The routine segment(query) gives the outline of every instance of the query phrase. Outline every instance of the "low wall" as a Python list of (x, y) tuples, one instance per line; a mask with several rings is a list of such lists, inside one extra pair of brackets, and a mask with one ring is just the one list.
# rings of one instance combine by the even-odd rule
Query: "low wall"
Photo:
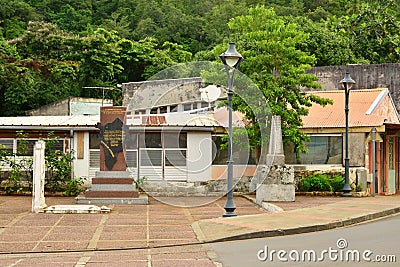
[[(257, 165), (234, 165), (233, 168), (233, 177), (251, 177), (255, 175), (257, 167)], [(225, 179), (227, 178), (227, 165), (212, 165), (212, 180)]]

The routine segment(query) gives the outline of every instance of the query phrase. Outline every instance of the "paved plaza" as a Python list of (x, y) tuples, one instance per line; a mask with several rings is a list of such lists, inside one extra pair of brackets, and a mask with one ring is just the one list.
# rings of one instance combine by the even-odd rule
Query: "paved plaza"
[[(193, 266), (215, 266), (212, 261), (206, 244), (199, 244), (191, 225), (195, 221), (220, 217), (224, 212), (225, 199), (190, 199), (186, 198), (162, 199), (149, 198), (149, 205), (107, 205), (113, 209), (109, 214), (38, 214), (30, 213), (32, 197), (16, 196), (0, 196), (0, 266), (147, 266)], [(237, 197), (235, 200), (238, 207), (237, 213), (241, 215), (266, 213), (245, 198)], [(74, 198), (56, 197), (46, 197), (47, 205), (74, 204)], [(209, 203), (205, 206), (191, 207), (203, 203)], [(164, 202), (184, 206), (172, 206)], [(61, 251), (70, 251), (67, 253)]]
[[(349, 225), (400, 212), (400, 195), (356, 198), (302, 196), (296, 197), (296, 202), (285, 202), (275, 203), (285, 211), (277, 213), (267, 212), (252, 202), (252, 196), (243, 197), (235, 196), (237, 217), (223, 218), (225, 198), (216, 199), (210, 198), (149, 198), (149, 205), (108, 205), (111, 209), (111, 213), (95, 214), (37, 214), (31, 213), (32, 198), (28, 196), (0, 196), (0, 266), (144, 266), (148, 267), (167, 266), (177, 267), (182, 266), (219, 266), (218, 257), (211, 249), (210, 243), (249, 238), (273, 236), (323, 230)], [(46, 197), (47, 205), (67, 205), (74, 204), (74, 199), (67, 197)]]

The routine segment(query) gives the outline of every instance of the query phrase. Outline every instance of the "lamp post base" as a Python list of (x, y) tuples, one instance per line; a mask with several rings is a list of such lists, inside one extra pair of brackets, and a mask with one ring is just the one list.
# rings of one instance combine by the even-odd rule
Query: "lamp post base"
[(352, 197), (351, 190), (352, 192), (352, 190), (349, 184), (347, 183), (346, 183), (343, 188), (342, 191), (343, 192), (341, 196), (344, 197)]
[(236, 207), (236, 206), (233, 200), (233, 193), (234, 192), (230, 191), (228, 193), (226, 202), (224, 207), (225, 211), (225, 214), (222, 215), (222, 217), (233, 217), (237, 216), (234, 211), (235, 211)]
[(226, 210), (225, 214), (222, 215), (222, 217), (234, 217), (238, 215), (234, 213), (234, 208), (232, 211), (228, 211), (228, 209), (224, 209)]

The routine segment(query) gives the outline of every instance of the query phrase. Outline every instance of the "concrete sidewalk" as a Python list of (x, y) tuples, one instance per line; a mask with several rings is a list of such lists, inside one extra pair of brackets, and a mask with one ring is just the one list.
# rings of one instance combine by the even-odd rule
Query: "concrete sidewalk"
[(216, 218), (197, 221), (192, 226), (196, 233), (199, 240), (205, 242), (214, 242), (264, 237), (269, 237), (287, 235), (332, 229), (371, 220), (392, 214), (400, 212), (400, 195), (383, 196), (356, 198), (343, 198), (339, 197), (330, 203), (306, 207), (293, 208), (297, 205), (293, 203), (274, 203), (280, 206), (286, 211), (274, 213), (268, 213), (227, 218)]

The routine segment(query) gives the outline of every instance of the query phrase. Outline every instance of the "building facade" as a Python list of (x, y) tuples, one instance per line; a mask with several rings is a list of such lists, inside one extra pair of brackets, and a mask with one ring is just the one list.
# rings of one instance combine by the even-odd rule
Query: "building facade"
[[(375, 193), (382, 194), (394, 194), (400, 192), (400, 164), (399, 160), (400, 154), (399, 138), (400, 128), (400, 121), (394, 102), (387, 88), (375, 89), (351, 90), (349, 97), (349, 164), (352, 169), (366, 169), (367, 177), (363, 182), (368, 184), (368, 189), (372, 190), (373, 173), (373, 164), (376, 168), (375, 176)], [(308, 92), (334, 101), (333, 105), (322, 106), (314, 105), (309, 109), (309, 114), (303, 118), (303, 125), (300, 130), (308, 135), (311, 139), (307, 144), (308, 152), (297, 157), (293, 152), (293, 147), (285, 147), (286, 159), (287, 163), (314, 169), (342, 168), (344, 163), (345, 114), (344, 109), (345, 96), (343, 89), (333, 91)], [(376, 139), (372, 140), (372, 129), (376, 130)], [(373, 153), (376, 161), (372, 163)], [(375, 151), (372, 145), (373, 140), (375, 144)], [(357, 179), (362, 177), (354, 177)]]

